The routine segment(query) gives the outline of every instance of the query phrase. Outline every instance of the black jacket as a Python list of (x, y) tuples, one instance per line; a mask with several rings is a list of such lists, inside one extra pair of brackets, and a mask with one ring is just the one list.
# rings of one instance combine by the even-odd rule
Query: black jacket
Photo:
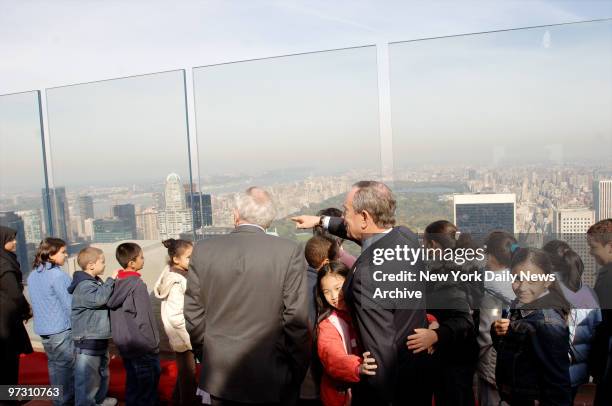
[[(419, 260), (412, 267), (408, 262), (390, 261), (378, 266), (373, 265), (374, 250), (381, 248), (394, 248), (398, 245), (413, 248), (420, 247), (417, 236), (406, 228), (401, 226), (393, 228), (390, 232), (363, 251), (355, 263), (343, 287), (345, 300), (351, 312), (364, 351), (370, 351), (376, 361), (378, 368), (375, 376), (364, 377), (354, 392), (354, 404), (401, 404), (412, 399), (411, 404), (422, 403), (419, 394), (424, 389), (421, 384), (425, 380), (427, 373), (423, 368), (425, 353), (415, 355), (406, 348), (407, 335), (413, 334), (415, 328), (427, 328), (425, 300), (412, 299), (410, 303), (400, 300), (379, 300), (374, 298), (375, 288), (381, 286), (373, 280), (373, 271), (381, 271), (385, 274), (394, 274), (409, 270), (417, 272), (423, 269), (423, 263)], [(346, 230), (342, 219), (331, 217), (328, 229), (331, 233), (342, 238), (347, 238)], [(406, 284), (396, 283), (384, 286), (390, 288), (404, 286), (411, 290), (425, 291), (425, 287), (420, 282), (411, 282)], [(429, 404), (431, 404), (431, 395), (429, 395)]]
[(569, 333), (565, 312), (559, 309), (560, 299), (552, 292), (530, 303), (528, 309), (512, 308), (510, 316), (510, 325), (506, 336), (497, 336), (492, 325), (491, 334), (494, 346), (497, 352), (496, 382), (501, 398), (511, 404), (530, 404), (537, 399), (542, 406), (569, 406), (571, 402), (571, 388), (569, 370)]
[(0, 345), (3, 351), (14, 353), (31, 353), (33, 350), (26, 330), (23, 322), (31, 317), (31, 310), (29, 304), (23, 294), (22, 274), (19, 263), (15, 254), (4, 250), (4, 245), (9, 241), (13, 239), (15, 235), (15, 230), (2, 226), (0, 226), (0, 275)]
[(149, 295), (145, 284), (138, 276), (130, 276), (123, 279), (118, 279), (115, 283), (113, 293), (108, 301), (107, 305), (110, 310), (111, 326), (113, 341), (118, 348), (123, 358), (134, 358), (146, 354), (159, 352), (159, 333), (156, 319), (153, 312)]
[(310, 338), (308, 328), (309, 298), (306, 263), (302, 246), (293, 241), (269, 235), (257, 227), (246, 225), (236, 228), (232, 233), (198, 242), (191, 258), (184, 304), (184, 315), (194, 351), (201, 347), (203, 356), (200, 387), (216, 397), (237, 402), (263, 403), (268, 402), (282, 403), (293, 396), (296, 400), (310, 360)]
[(610, 387), (612, 384), (612, 372), (610, 370), (612, 363), (612, 357), (610, 347), (612, 336), (612, 263), (606, 265), (599, 270), (595, 286), (595, 291), (598, 296), (601, 308), (602, 318), (602, 322), (596, 327), (589, 361), (590, 371), (596, 382), (602, 383), (602, 388), (607, 387), (608, 391), (612, 391)]
[[(450, 364), (468, 366), (475, 366), (478, 359), (478, 345), (476, 339), (477, 331), (472, 314), (473, 301), (470, 286), (468, 282), (455, 282), (451, 277), (446, 281), (435, 281), (427, 284), (427, 312), (435, 316), (440, 326), (437, 330), (438, 340), (435, 349), (434, 357), (439, 359), (443, 366)], [(427, 267), (431, 273), (443, 274), (457, 271), (468, 272), (473, 270), (465, 266), (458, 265), (453, 262), (438, 262), (430, 262)]]

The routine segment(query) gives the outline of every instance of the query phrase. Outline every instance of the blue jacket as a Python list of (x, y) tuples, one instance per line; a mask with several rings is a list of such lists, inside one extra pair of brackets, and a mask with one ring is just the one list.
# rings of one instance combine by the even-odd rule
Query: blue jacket
[(531, 309), (515, 308), (511, 310), (509, 330), (505, 336), (497, 336), (492, 329), (493, 344), (497, 352), (496, 381), (501, 398), (511, 404), (522, 404), (539, 400), (540, 405), (571, 405), (571, 390), (569, 370), (569, 332), (566, 320), (561, 310), (556, 309), (554, 295), (551, 293), (529, 304)]
[(570, 315), (569, 322), (570, 340), (570, 354), (571, 358), (570, 375), (572, 388), (589, 382), (588, 360), (596, 327), (601, 321), (601, 311), (598, 309), (572, 309)]
[(111, 311), (110, 315), (113, 341), (123, 358), (135, 358), (147, 354), (159, 354), (159, 335), (157, 321), (154, 315), (147, 287), (139, 276), (122, 276), (120, 271), (113, 293), (108, 301), (107, 305)]
[(68, 292), (72, 294), (72, 311), (71, 315), (72, 327), (72, 336), (75, 341), (87, 339), (107, 339), (111, 338), (111, 331), (109, 311), (107, 303), (113, 291), (115, 280), (109, 277), (104, 284), (101, 279), (90, 275), (82, 271), (74, 272), (72, 284), (68, 288)]
[(32, 271), (28, 278), (28, 289), (34, 317), (34, 332), (39, 335), (53, 335), (67, 330), (71, 328), (70, 318), (71, 310), (71, 303), (72, 299), (67, 290), (68, 287), (71, 283), (71, 278), (57, 266), (48, 262), (39, 266)]

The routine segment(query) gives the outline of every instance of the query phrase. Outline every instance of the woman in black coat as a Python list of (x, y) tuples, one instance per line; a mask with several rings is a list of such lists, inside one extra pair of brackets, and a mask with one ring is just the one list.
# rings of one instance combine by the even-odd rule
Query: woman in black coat
[(0, 385), (14, 385), (18, 384), (19, 354), (24, 353), (32, 353), (32, 347), (23, 322), (31, 318), (31, 309), (23, 294), (22, 275), (16, 253), (16, 231), (8, 227), (0, 226)]

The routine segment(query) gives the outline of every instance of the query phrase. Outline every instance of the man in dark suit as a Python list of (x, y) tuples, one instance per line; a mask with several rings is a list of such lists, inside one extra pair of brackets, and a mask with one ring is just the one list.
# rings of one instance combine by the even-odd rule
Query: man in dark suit
[(310, 349), (310, 337), (308, 329), (308, 316), (307, 267), (302, 249), (296, 242), (266, 234), (265, 230), (275, 217), (274, 205), (268, 193), (261, 189), (252, 187), (238, 197), (234, 211), (235, 230), (229, 234), (199, 242), (194, 249), (190, 262), (184, 306), (186, 324), (195, 352), (201, 349), (202, 359), (200, 387), (211, 395), (213, 405), (231, 405), (243, 403), (274, 404), (294, 404), (297, 400), (300, 386), (309, 363)]
[[(404, 261), (387, 261), (375, 266), (373, 259), (375, 252), (381, 249), (401, 247), (420, 248), (417, 236), (405, 227), (395, 227), (395, 199), (390, 189), (383, 182), (363, 181), (355, 184), (346, 196), (343, 218), (320, 216), (300, 216), (293, 218), (299, 228), (310, 228), (319, 225), (341, 238), (348, 238), (361, 245), (362, 251), (343, 287), (345, 302), (349, 305), (364, 351), (370, 351), (378, 366), (375, 376), (363, 377), (361, 382), (353, 389), (353, 405), (431, 405), (431, 388), (427, 356), (424, 352), (416, 354), (408, 350), (406, 344), (407, 336), (412, 335), (416, 329), (427, 327), (424, 299), (399, 300), (375, 298), (375, 289), (386, 284), (377, 284), (373, 277), (374, 270), (386, 275), (397, 274), (403, 271), (417, 272), (423, 268), (420, 260), (413, 265)], [(410, 289), (424, 291), (424, 286), (417, 282), (410, 282)], [(408, 284), (396, 283), (397, 287), (405, 288)], [(393, 287), (386, 283), (387, 288)]]

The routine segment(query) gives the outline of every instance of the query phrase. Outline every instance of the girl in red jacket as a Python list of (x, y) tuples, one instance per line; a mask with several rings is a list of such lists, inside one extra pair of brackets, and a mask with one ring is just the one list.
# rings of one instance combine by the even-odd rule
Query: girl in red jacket
[(358, 349), (357, 338), (344, 302), (342, 292), (342, 287), (349, 270), (341, 261), (330, 261), (326, 260), (317, 275), (317, 313), (318, 313), (315, 339), (318, 357), (322, 368), (320, 391), (321, 400), (324, 406), (350, 406), (351, 398), (350, 384), (360, 381), (360, 375), (375, 375), (376, 364), (369, 352), (364, 352), (362, 358)]

